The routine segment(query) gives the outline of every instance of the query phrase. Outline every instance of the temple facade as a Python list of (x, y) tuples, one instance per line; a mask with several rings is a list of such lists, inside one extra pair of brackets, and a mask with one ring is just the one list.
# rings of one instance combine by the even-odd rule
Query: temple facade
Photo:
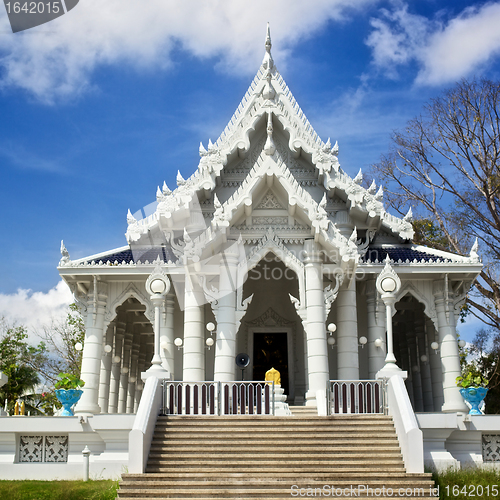
[[(155, 206), (143, 218), (128, 213), (125, 247), (72, 261), (63, 243), (59, 272), (71, 289), (85, 318), (86, 330), (81, 377), (87, 382), (75, 412), (81, 414), (136, 413), (146, 375), (193, 382), (204, 381), (262, 380), (270, 367), (279, 370), (288, 403), (317, 407), (329, 380), (371, 380), (388, 372), (406, 372), (406, 386), (415, 412), (467, 412), (455, 382), (460, 370), (456, 325), (465, 297), (481, 268), (475, 244), (468, 256), (455, 255), (414, 244), (411, 211), (402, 219), (385, 211), (382, 186), (364, 187), (361, 170), (353, 179), (339, 165), (337, 143), (319, 138), (273, 62), (269, 30), (262, 65), (226, 128), (215, 142), (200, 146), (200, 162), (188, 180), (177, 174), (177, 187), (172, 190), (165, 184), (157, 189)], [(246, 352), (251, 362), (242, 370), (235, 364), (235, 356)]]

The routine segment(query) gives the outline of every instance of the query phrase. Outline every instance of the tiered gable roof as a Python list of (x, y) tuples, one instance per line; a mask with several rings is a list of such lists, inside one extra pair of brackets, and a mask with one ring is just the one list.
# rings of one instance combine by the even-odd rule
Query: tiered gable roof
[[(260, 205), (265, 196), (274, 197), (281, 211), (277, 219), (283, 227), (277, 229), (290, 240), (313, 237), (324, 246), (338, 249), (341, 259), (354, 263), (381, 263), (388, 253), (392, 261), (411, 262), (477, 261), (467, 257), (435, 255), (435, 251), (410, 245), (413, 234), (411, 209), (404, 218), (395, 217), (384, 210), (383, 189), (374, 183), (368, 188), (363, 187), (361, 170), (353, 179), (341, 169), (338, 159), (338, 145), (321, 139), (310, 124), (276, 67), (272, 58), (270, 32), (268, 26), (263, 62), (244, 97), (219, 138), (213, 143), (209, 140), (207, 147), (200, 145), (200, 160), (197, 169), (187, 180), (177, 173), (177, 187), (172, 191), (165, 183), (156, 192), (157, 209), (151, 215), (138, 220), (128, 211), (126, 237), (130, 247), (75, 261), (65, 260), (61, 266), (104, 265), (132, 265), (138, 262), (151, 262), (158, 257), (165, 262), (176, 263), (175, 255), (162, 249), (162, 256), (147, 249), (156, 244), (159, 248), (167, 236), (170, 244), (184, 231), (190, 245), (208, 252), (237, 232), (255, 240), (245, 220), (264, 208)], [(374, 238), (381, 230), (394, 242), (390, 245), (378, 245)], [(352, 234), (346, 234), (346, 227), (354, 227)], [(154, 241), (154, 234), (160, 234), (158, 241)], [(278, 191), (285, 194), (279, 198)]]

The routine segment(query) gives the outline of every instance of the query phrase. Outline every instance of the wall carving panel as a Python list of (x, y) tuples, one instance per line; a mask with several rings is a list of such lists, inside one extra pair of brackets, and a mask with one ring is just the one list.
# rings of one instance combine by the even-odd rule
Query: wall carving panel
[(19, 462), (42, 462), (43, 448), (43, 436), (21, 436), (19, 446)]
[(68, 454), (68, 436), (45, 436), (44, 459), (45, 462), (67, 462)]
[(19, 462), (24, 463), (58, 463), (67, 462), (68, 454), (68, 444), (69, 440), (67, 435), (50, 436), (34, 435), (26, 435), (20, 436), (19, 443)]
[(482, 446), (483, 462), (500, 462), (500, 434), (482, 434)]

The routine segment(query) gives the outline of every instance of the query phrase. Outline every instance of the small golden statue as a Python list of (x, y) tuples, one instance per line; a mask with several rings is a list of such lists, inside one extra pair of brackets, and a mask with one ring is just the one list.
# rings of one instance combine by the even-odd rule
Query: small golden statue
[(25, 403), (23, 400), (21, 403), (18, 401), (16, 401), (14, 409), (14, 415), (19, 416), (24, 416), (25, 414)]
[(265, 377), (265, 381), (269, 382), (273, 382), (274, 380), (275, 385), (281, 385), (281, 379), (280, 372), (273, 368), (272, 368), (266, 372)]

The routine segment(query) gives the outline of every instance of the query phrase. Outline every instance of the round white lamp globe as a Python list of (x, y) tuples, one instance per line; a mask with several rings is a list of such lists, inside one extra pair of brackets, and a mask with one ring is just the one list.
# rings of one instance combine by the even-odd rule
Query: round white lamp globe
[(183, 343), (183, 340), (180, 338), (178, 337), (174, 339), (174, 345), (177, 347), (181, 347)]
[(397, 285), (396, 281), (392, 278), (391, 277), (387, 277), (382, 280), (381, 285), (382, 290), (389, 293), (395, 291), (397, 286)]
[(152, 292), (156, 294), (161, 294), (165, 291), (166, 287), (165, 282), (160, 279), (156, 279), (151, 282), (151, 283), (150, 287)]

